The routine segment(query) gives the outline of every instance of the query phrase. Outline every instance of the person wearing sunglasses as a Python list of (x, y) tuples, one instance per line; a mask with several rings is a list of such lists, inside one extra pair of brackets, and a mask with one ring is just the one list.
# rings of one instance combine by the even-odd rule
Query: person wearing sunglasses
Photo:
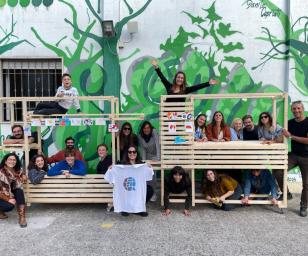
[(263, 112), (259, 115), (258, 128), (258, 132), (259, 140), (266, 144), (270, 144), (276, 142), (280, 143), (283, 142), (282, 130), (283, 130), (281, 126), (277, 124), (273, 124), (273, 120), (272, 117), (269, 112)]
[(122, 162), (118, 165), (114, 165), (110, 168), (108, 170), (105, 175), (105, 179), (110, 183), (114, 184), (113, 192), (113, 196), (114, 212), (122, 213), (120, 215), (127, 217), (131, 213), (139, 215), (143, 217), (147, 217), (148, 215), (146, 208), (146, 202), (148, 202), (153, 195), (153, 189), (151, 186), (147, 185), (147, 181), (151, 181), (154, 174), (152, 167), (142, 162), (138, 153), (136, 145), (130, 145), (126, 153)]
[(126, 152), (127, 152), (128, 148), (129, 145), (133, 145), (138, 146), (138, 140), (137, 135), (133, 133), (132, 125), (128, 122), (126, 122), (122, 125), (119, 136), (120, 144), (120, 158), (122, 161), (124, 157)]

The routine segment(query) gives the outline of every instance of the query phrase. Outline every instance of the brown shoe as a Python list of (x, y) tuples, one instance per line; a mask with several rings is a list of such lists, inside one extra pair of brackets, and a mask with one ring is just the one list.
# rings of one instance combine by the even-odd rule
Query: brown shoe
[(4, 213), (5, 212), (0, 211), (0, 219), (5, 219), (9, 217)]
[(23, 227), (27, 227), (27, 224), (25, 216), (25, 210), (26, 206), (24, 205), (19, 205), (17, 208), (18, 213), (19, 217), (19, 223), (20, 227), (25, 228)]

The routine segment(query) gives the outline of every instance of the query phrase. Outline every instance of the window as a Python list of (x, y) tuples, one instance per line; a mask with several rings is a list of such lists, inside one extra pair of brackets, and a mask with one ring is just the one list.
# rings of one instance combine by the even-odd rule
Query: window
[[(2, 59), (0, 65), (1, 68), (0, 73), (2, 80), (0, 77), (0, 92), (2, 97), (33, 97), (54, 96), (56, 92), (57, 87), (61, 85), (62, 65), (61, 59)], [(10, 109), (8, 104), (3, 104), (0, 117), (1, 121), (9, 121), (10, 117)], [(14, 116), (16, 121), (22, 121), (22, 107), (20, 102), (17, 102), (14, 106)], [(35, 101), (28, 104), (28, 110), (33, 110), (36, 105)]]

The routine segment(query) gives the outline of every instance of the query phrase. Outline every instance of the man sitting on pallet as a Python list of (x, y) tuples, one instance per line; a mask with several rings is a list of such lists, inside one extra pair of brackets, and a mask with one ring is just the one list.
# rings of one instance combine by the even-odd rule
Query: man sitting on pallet
[(62, 86), (60, 86), (57, 90), (55, 97), (56, 95), (57, 100), (53, 102), (42, 102), (37, 105), (35, 110), (34, 110), (33, 114), (42, 115), (63, 114), (64, 114), (73, 106), (76, 108), (77, 112), (81, 112), (80, 107), (79, 101), (77, 98), (67, 99), (61, 99), (61, 97), (75, 97), (79, 96), (78, 91), (75, 87), (72, 86), (72, 83), (70, 74), (64, 73), (62, 76)]
[(49, 164), (62, 161), (65, 160), (65, 151), (68, 150), (74, 151), (74, 153), (75, 159), (83, 161), (84, 160), (81, 152), (76, 148), (74, 148), (74, 144), (75, 142), (74, 138), (70, 136), (65, 139), (65, 143), (66, 145), (65, 149), (64, 149), (60, 151), (54, 155), (50, 157), (47, 158), (47, 160), (48, 164)]
[[(3, 144), (7, 146), (17, 144), (24, 144), (24, 130), (22, 125), (16, 125), (18, 124), (11, 126), (12, 135), (8, 136), (8, 138), (3, 141)], [(37, 134), (36, 132), (32, 132), (30, 137), (29, 135), (28, 138), (29, 144), (36, 143), (37, 141)], [(30, 160), (36, 153), (37, 155), (37, 149), (30, 149), (29, 156), (30, 156)]]
[(65, 153), (65, 160), (61, 161), (54, 166), (50, 169), (48, 170), (47, 175), (50, 176), (65, 175), (67, 179), (68, 178), (69, 178), (71, 174), (83, 176), (87, 174), (86, 167), (83, 161), (75, 159), (75, 155), (74, 151), (70, 150), (66, 150)]

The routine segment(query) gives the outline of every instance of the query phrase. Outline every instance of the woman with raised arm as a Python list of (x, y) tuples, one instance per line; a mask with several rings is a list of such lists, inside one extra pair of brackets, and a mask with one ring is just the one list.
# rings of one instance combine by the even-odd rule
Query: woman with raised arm
[[(180, 71), (178, 71), (175, 75), (172, 83), (168, 81), (161, 71), (158, 65), (157, 60), (153, 59), (151, 62), (156, 72), (160, 78), (166, 89), (168, 95), (179, 95), (188, 94), (204, 88), (208, 87), (212, 85), (217, 85), (218, 81), (211, 79), (207, 82), (187, 87), (186, 76), (184, 72)], [(169, 102), (184, 102), (186, 98), (170, 98), (166, 100)]]
[(24, 193), (22, 187), (24, 182), (26, 178), (21, 168), (21, 163), (18, 157), (15, 153), (10, 153), (5, 155), (0, 164), (0, 220), (8, 218), (8, 216), (4, 213), (10, 211), (16, 206), (19, 217), (19, 224), (22, 228), (27, 226), (25, 214), (25, 209), (26, 207), (25, 202), (25, 198)]
[(282, 131), (283, 131), (282, 127), (277, 124), (273, 124), (272, 116), (271, 116), (269, 112), (263, 112), (259, 115), (258, 128), (258, 134), (259, 138), (263, 143), (268, 144), (275, 143), (275, 142), (279, 143), (283, 142), (283, 138)]
[(231, 135), (229, 126), (225, 123), (223, 113), (220, 111), (216, 111), (213, 116), (212, 121), (206, 128), (206, 134), (209, 141), (220, 142), (230, 141), (231, 139)]

